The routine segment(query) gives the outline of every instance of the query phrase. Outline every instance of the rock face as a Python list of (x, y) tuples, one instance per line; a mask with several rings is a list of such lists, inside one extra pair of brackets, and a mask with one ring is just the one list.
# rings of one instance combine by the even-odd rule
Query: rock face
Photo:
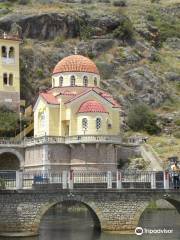
[[(117, 17), (111, 16), (107, 16), (95, 17), (93, 18), (86, 14), (76, 15), (68, 15), (56, 13), (48, 13), (50, 14), (44, 13), (46, 14), (34, 15), (21, 16), (15, 15), (11, 15), (0, 20), (0, 29), (9, 32), (11, 28), (11, 26), (15, 21), (22, 29), (23, 37), (38, 39), (43, 40), (52, 39), (57, 36), (63, 36), (69, 38), (75, 38), (79, 36), (83, 28), (92, 28), (92, 35), (97, 35), (95, 34), (102, 35), (107, 34), (112, 32), (127, 18), (121, 14)], [(96, 26), (96, 28), (93, 27)], [(98, 30), (101, 29), (101, 31)]]
[(163, 85), (163, 80), (154, 75), (154, 73), (150, 71), (147, 67), (140, 67), (132, 69), (126, 72), (125, 73), (126, 84), (133, 89), (134, 89), (134, 94), (135, 99), (137, 97), (138, 99), (143, 101), (152, 106), (157, 107), (167, 98), (167, 94), (162, 87)]

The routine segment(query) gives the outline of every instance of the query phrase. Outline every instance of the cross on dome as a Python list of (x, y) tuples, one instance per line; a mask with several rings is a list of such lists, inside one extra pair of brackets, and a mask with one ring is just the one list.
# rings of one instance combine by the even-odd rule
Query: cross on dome
[(5, 40), (7, 38), (7, 34), (4, 32), (3, 36)]
[(75, 46), (74, 51), (75, 55), (79, 54), (78, 53), (78, 48), (76, 47)]

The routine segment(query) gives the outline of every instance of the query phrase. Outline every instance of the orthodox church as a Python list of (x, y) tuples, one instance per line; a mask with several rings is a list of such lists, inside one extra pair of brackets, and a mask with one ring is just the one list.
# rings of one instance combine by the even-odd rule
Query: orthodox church
[(119, 135), (120, 127), (120, 106), (109, 93), (100, 88), (100, 76), (98, 68), (93, 61), (88, 58), (81, 55), (75, 55), (77, 54), (66, 57), (58, 62), (53, 71), (52, 76), (52, 88), (47, 91), (40, 93), (34, 108), (34, 137), (47, 136), (59, 136), (64, 137), (68, 136), (97, 135)]
[[(25, 140), (26, 146), (22, 149), (23, 153), (21, 159), (21, 168), (28, 170), (54, 170), (59, 171), (73, 169), (83, 169), (115, 170), (117, 167), (117, 163), (119, 148), (121, 144), (120, 129), (120, 117), (121, 107), (109, 93), (100, 88), (100, 74), (98, 69), (94, 62), (88, 58), (78, 54), (74, 54), (63, 59), (57, 63), (52, 73), (52, 87), (44, 92), (40, 92), (33, 109), (34, 113), (34, 137), (29, 140)], [(19, 45), (22, 41), (16, 36), (10, 36), (5, 34), (0, 37), (1, 57), (0, 69), (1, 73), (0, 78), (0, 105), (4, 105), (13, 110), (20, 113), (20, 82), (19, 59)], [(25, 130), (22, 135), (25, 136)]]

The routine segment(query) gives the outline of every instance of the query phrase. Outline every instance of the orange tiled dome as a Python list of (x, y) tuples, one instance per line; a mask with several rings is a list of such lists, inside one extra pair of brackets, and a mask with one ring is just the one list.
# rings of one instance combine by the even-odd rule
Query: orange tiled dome
[(97, 74), (99, 75), (99, 72), (96, 66), (93, 61), (88, 58), (81, 55), (72, 55), (64, 58), (60, 61), (58, 63), (55, 67), (53, 71), (53, 74), (67, 72), (85, 72)]
[(82, 113), (93, 112), (108, 113), (102, 104), (101, 104), (94, 100), (91, 100), (87, 101), (81, 104), (80, 109), (79, 107), (78, 113)]

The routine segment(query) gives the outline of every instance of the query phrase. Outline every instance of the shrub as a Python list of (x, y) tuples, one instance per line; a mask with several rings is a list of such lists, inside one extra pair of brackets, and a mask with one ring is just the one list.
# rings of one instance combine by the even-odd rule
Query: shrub
[(44, 73), (42, 69), (40, 68), (39, 67), (36, 71), (37, 77), (39, 78), (43, 78), (44, 77)]
[(128, 125), (131, 129), (135, 131), (144, 130), (148, 132), (150, 134), (157, 134), (160, 132), (160, 128), (156, 125), (157, 118), (156, 116), (152, 111), (146, 104), (142, 103), (138, 103), (138, 104), (133, 105), (130, 109), (128, 116), (128, 122), (127, 120)]
[(119, 39), (124, 40), (132, 39), (133, 37), (134, 31), (133, 26), (130, 20), (128, 19), (126, 19), (114, 30), (113, 35), (114, 37)]
[(30, 3), (30, 0), (18, 0), (18, 3), (21, 5), (26, 5)]
[(176, 131), (173, 135), (175, 135), (173, 136), (180, 139), (180, 131)]
[(4, 179), (0, 178), (0, 189), (5, 189), (5, 183)]
[(113, 2), (113, 5), (117, 7), (123, 7), (127, 6), (127, 4), (125, 0), (117, 0)]
[(63, 44), (65, 40), (66, 39), (62, 36), (57, 36), (54, 40), (54, 46), (57, 47), (62, 47)]
[(180, 25), (179, 20), (174, 17), (172, 17), (166, 14), (162, 14), (159, 9), (151, 9), (148, 14), (147, 17), (148, 20), (153, 22), (153, 25), (157, 27), (160, 35), (159, 34), (160, 41), (161, 43), (165, 41), (166, 41), (167, 38), (171, 38), (174, 37), (180, 38), (180, 30), (179, 32)]
[(175, 124), (178, 126), (180, 126), (180, 119), (176, 119), (178, 120), (175, 120)]

